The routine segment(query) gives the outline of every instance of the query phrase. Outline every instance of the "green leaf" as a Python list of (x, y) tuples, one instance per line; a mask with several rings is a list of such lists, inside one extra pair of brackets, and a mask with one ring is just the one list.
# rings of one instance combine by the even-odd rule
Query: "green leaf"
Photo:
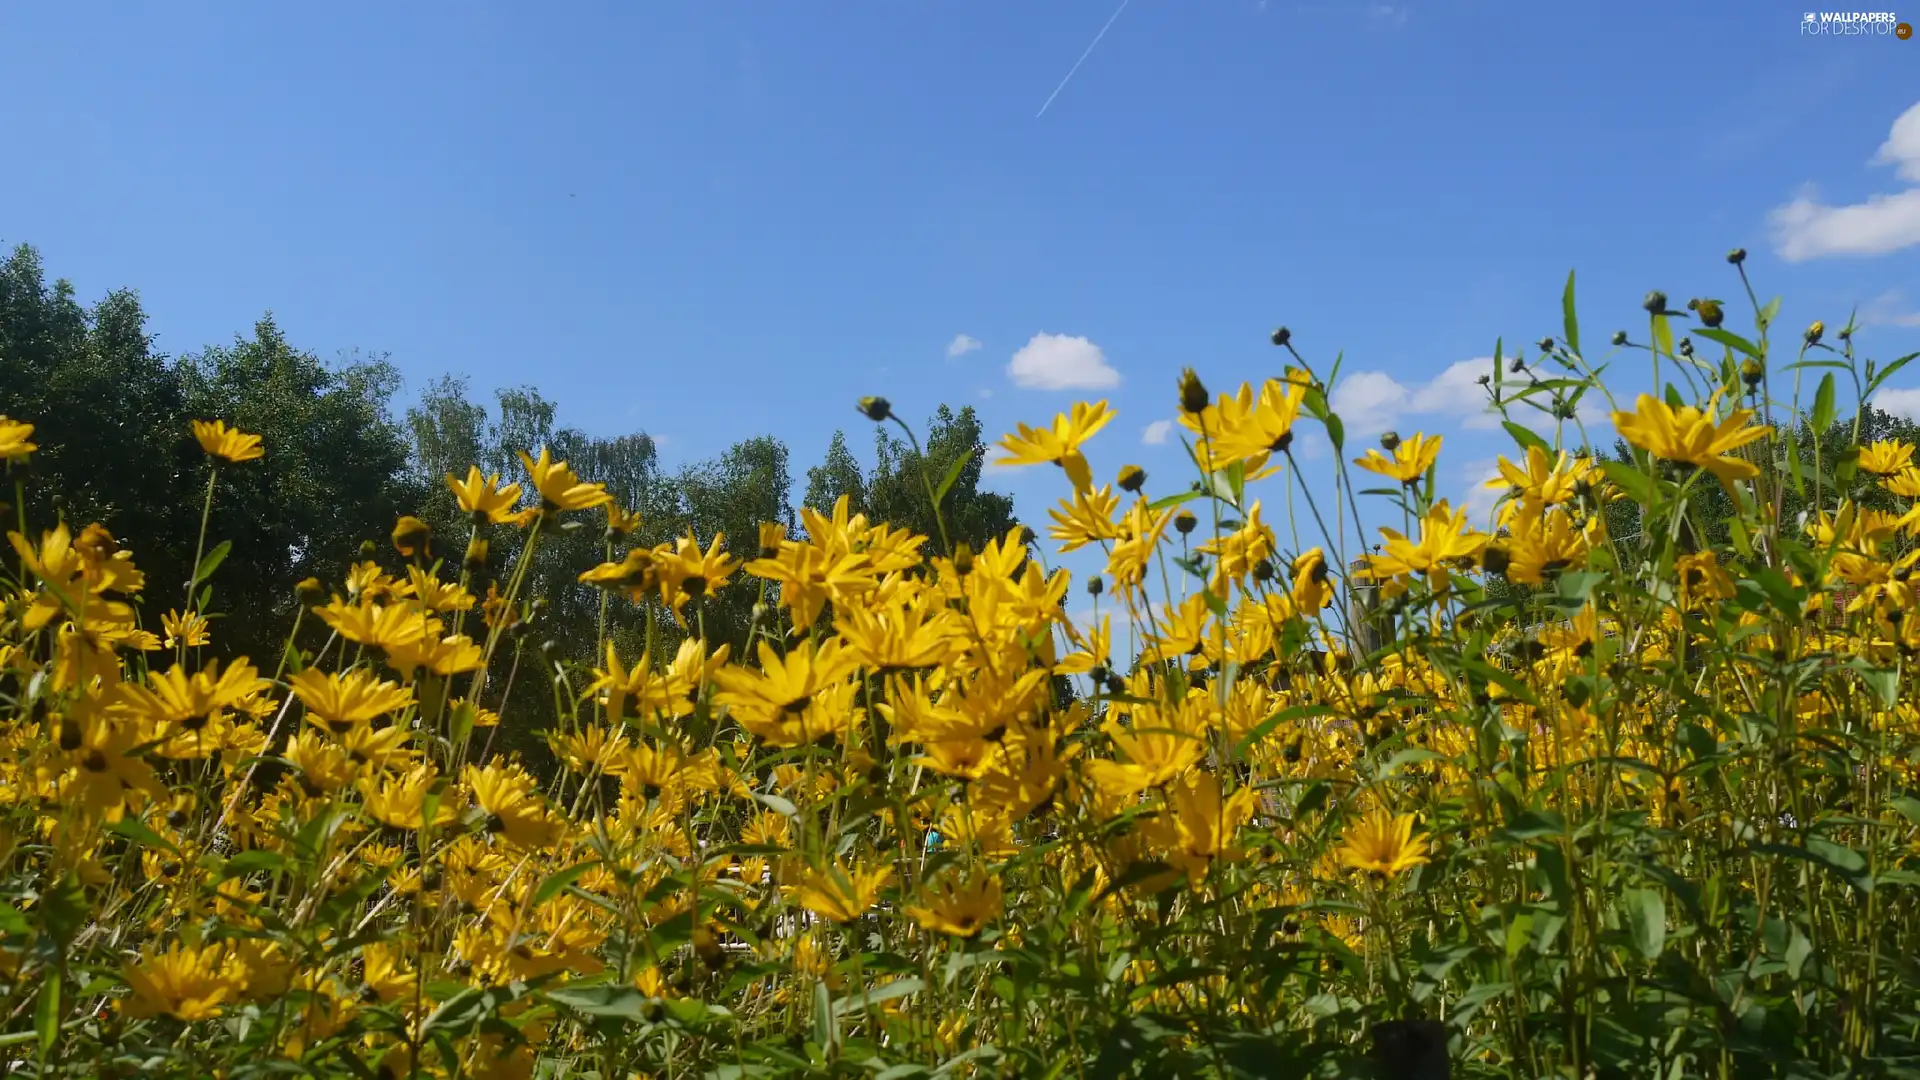
[(831, 1000), (824, 980), (815, 982), (813, 997), (813, 1032), (816, 1043), (823, 1048), (830, 1048), (836, 1045), (838, 1028), (835, 1023)]
[(229, 555), (232, 546), (231, 541), (223, 540), (212, 549), (206, 553), (194, 571), (193, 580), (194, 585), (207, 581)]
[(1228, 608), (1225, 600), (1210, 588), (1202, 589), (1202, 595), (1208, 610), (1218, 618), (1224, 619), (1228, 618)]
[(24, 914), (11, 904), (0, 900), (0, 937), (25, 936), (31, 933), (31, 925)]
[(62, 980), (61, 974), (57, 971), (45, 980), (37, 1005), (35, 1018), (39, 1053), (43, 1065), (57, 1038), (61, 1012)]
[(652, 1000), (636, 988), (613, 985), (572, 986), (546, 991), (544, 996), (550, 1001), (586, 1015), (636, 1021), (645, 1019)]
[(599, 864), (600, 860), (587, 860), (548, 875), (538, 886), (531, 897), (531, 907), (537, 908), (576, 881), (589, 870)]
[(1739, 335), (1720, 328), (1702, 328), (1696, 331), (1699, 337), (1716, 342), (1759, 360), (1763, 356), (1757, 346)]
[(1591, 571), (1574, 571), (1561, 574), (1556, 584), (1556, 592), (1560, 602), (1559, 606), (1577, 609), (1586, 605), (1595, 587), (1607, 578), (1606, 573)]
[(1149, 509), (1156, 513), (1172, 508), (1201, 497), (1202, 492), (1189, 490), (1160, 498), (1149, 504)]
[(1906, 366), (1915, 359), (1920, 357), (1920, 353), (1910, 353), (1891, 362), (1883, 369), (1876, 371), (1866, 386), (1865, 396), (1870, 399), (1880, 386), (1893, 374)]
[(1563, 336), (1570, 351), (1576, 355), (1580, 354), (1579, 331), (1576, 313), (1575, 298), (1575, 272), (1571, 269), (1562, 296), (1563, 322)]
[(1274, 712), (1252, 728), (1236, 745), (1232, 755), (1234, 760), (1240, 760), (1249, 748), (1263, 740), (1281, 725), (1318, 716), (1331, 714), (1333, 710), (1327, 705), (1314, 703), (1294, 706)]
[(1527, 427), (1512, 421), (1503, 421), (1503, 426), (1523, 450), (1537, 448), (1545, 453), (1552, 454), (1552, 448), (1544, 438)]
[(934, 501), (936, 506), (941, 504), (972, 458), (977, 447), (970, 447), (951, 464), (936, 491)]
[(179, 850), (176, 845), (159, 834), (139, 819), (123, 816), (121, 820), (108, 827), (108, 831), (125, 837), (143, 846), (157, 850), (178, 854)]
[(1337, 455), (1343, 452), (1344, 442), (1344, 425), (1339, 416), (1333, 413), (1329, 412), (1324, 419), (1324, 424)]
[(1651, 315), (1651, 331), (1654, 347), (1658, 355), (1675, 356), (1673, 337), (1670, 324), (1670, 317), (1665, 315)]
[(868, 991), (845, 995), (831, 1004), (831, 1012), (836, 1019), (852, 1013), (862, 1011), (874, 1005), (920, 992), (926, 984), (919, 976), (899, 979)]
[[(1891, 806), (1912, 824), (1920, 827), (1920, 800), (1910, 796), (1895, 796), (1889, 800)], [(0, 930), (5, 928), (5, 918), (0, 918)], [(4, 916), (4, 912), (0, 912), (0, 916)]]
[(1653, 500), (1654, 490), (1649, 476), (1630, 463), (1608, 460), (1601, 462), (1602, 468), (1609, 480), (1619, 487), (1631, 498), (1643, 505), (1650, 504)]
[(798, 812), (794, 804), (789, 800), (781, 796), (769, 793), (759, 793), (755, 792), (753, 798), (777, 813), (789, 818), (797, 818)]
[(1811, 942), (1798, 925), (1794, 925), (1791, 930), (1790, 940), (1785, 951), (1784, 959), (1789, 977), (1798, 980), (1807, 960), (1813, 952)]
[(1658, 890), (1649, 888), (1633, 888), (1623, 891), (1622, 898), (1625, 919), (1634, 948), (1644, 960), (1656, 960), (1663, 950), (1666, 936), (1666, 915), (1663, 895)]
[(1757, 316), (1757, 323), (1763, 332), (1769, 327), (1777, 316), (1782, 301), (1781, 297), (1775, 297), (1762, 307)]
[(70, 942), (89, 917), (86, 894), (76, 879), (69, 876), (44, 894), (38, 906), (38, 912), (45, 926), (57, 942), (63, 946)]
[(276, 872), (285, 866), (285, 858), (280, 853), (264, 850), (249, 850), (237, 854), (225, 861), (220, 870), (222, 880), (240, 877), (257, 872)]
[(1835, 392), (1835, 379), (1832, 373), (1828, 371), (1822, 378), (1817, 390), (1809, 420), (1810, 427), (1816, 435), (1823, 435), (1831, 428), (1836, 415)]

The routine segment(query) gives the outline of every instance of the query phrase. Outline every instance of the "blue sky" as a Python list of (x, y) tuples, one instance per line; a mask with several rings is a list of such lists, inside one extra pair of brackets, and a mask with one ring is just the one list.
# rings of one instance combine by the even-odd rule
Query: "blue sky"
[[(991, 434), (1040, 422), (1079, 397), (1109, 396), (1120, 416), (1095, 447), (1099, 471), (1135, 460), (1162, 477), (1179, 470), (1177, 444), (1141, 445), (1147, 425), (1172, 415), (1178, 369), (1193, 363), (1216, 390), (1278, 371), (1268, 332), (1282, 322), (1322, 370), (1341, 349), (1360, 380), (1346, 405), (1374, 425), (1447, 432), (1449, 478), (1463, 485), (1501, 445), (1475, 429), (1449, 366), (1559, 330), (1558, 297), (1568, 268), (1577, 268), (1589, 343), (1618, 326), (1643, 330), (1642, 294), (1735, 296), (1722, 254), (1742, 244), (1763, 293), (1785, 293), (1787, 327), (1863, 307), (1875, 320), (1860, 342), (1884, 357), (1920, 348), (1920, 96), (1920, 40), (1806, 38), (1799, 8), (1772, 3), (1557, 5), (1132, 0), (1043, 117), (1035, 114), (1116, 8), (1112, 0), (744, 0), (634, 4), (125, 4), (76, 1), (0, 8), (0, 58), (16, 102), (1, 121), (0, 240), (32, 242), (89, 300), (118, 285), (139, 289), (164, 352), (228, 340), (268, 308), (302, 348), (389, 351), (414, 388), (445, 371), (469, 375), (477, 389), (531, 381), (560, 403), (562, 421), (602, 435), (641, 429), (664, 438), (669, 460), (704, 457), (761, 432), (786, 439), (800, 479), (838, 426), (869, 448), (853, 399), (883, 393), (914, 419), (944, 403), (977, 405)], [(1065, 484), (1050, 472), (990, 475), (1036, 523)]]

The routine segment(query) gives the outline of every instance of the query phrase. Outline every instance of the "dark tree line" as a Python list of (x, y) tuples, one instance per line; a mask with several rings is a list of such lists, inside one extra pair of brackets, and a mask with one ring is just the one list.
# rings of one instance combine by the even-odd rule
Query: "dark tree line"
[[(334, 589), (371, 539), (376, 560), (397, 573), (404, 562), (386, 538), (402, 514), (416, 515), (435, 528), (434, 554), (457, 564), (471, 531), (443, 480), (476, 465), (511, 482), (527, 481), (517, 452), (545, 447), (588, 480), (602, 483), (642, 524), (617, 546), (662, 544), (693, 531), (703, 548), (719, 533), (734, 557), (754, 558), (763, 520), (798, 530), (788, 447), (770, 434), (744, 439), (715, 458), (668, 471), (652, 438), (642, 432), (600, 437), (561, 424), (557, 406), (532, 387), (506, 388), (480, 400), (465, 379), (447, 376), (429, 384), (403, 416), (395, 413), (400, 374), (387, 357), (352, 356), (332, 364), (289, 343), (269, 314), (234, 342), (171, 358), (155, 351), (137, 294), (118, 289), (88, 307), (65, 280), (49, 281), (39, 252), (22, 244), (0, 264), (0, 413), (33, 422), (39, 443), (26, 508), (33, 522), (102, 523), (131, 548), (148, 579), (142, 623), (156, 629), (168, 609), (184, 607), (209, 465), (189, 430), (192, 419), (221, 419), (264, 437), (265, 458), (223, 471), (207, 535), (233, 544), (213, 580), (214, 650), (273, 666), (295, 611), (295, 585), (312, 576)], [(939, 480), (962, 454), (970, 457), (942, 504), (950, 537), (977, 547), (1015, 526), (1011, 498), (979, 489), (985, 447), (977, 415), (941, 406), (921, 436), (924, 458), (904, 439), (879, 430), (873, 468), (864, 471), (837, 432), (821, 465), (808, 469), (804, 503), (828, 512), (843, 493), (856, 511), (937, 537), (920, 470)], [(603, 595), (576, 578), (607, 555), (603, 516), (543, 537), (525, 595), (540, 600), (511, 706), (519, 745), (552, 715), (551, 688), (536, 655), (590, 661), (598, 638)], [(629, 663), (648, 639), (669, 655), (682, 633), (658, 604), (607, 603), (607, 625)], [(736, 589), (706, 601), (698, 614), (714, 641), (745, 645), (756, 589)], [(525, 537), (514, 529), (493, 529), (491, 566), (508, 566)]]

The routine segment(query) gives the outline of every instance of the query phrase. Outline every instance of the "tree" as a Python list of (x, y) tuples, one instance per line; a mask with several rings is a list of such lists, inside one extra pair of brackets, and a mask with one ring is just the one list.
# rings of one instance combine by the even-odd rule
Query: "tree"
[[(233, 549), (215, 579), (217, 592), (236, 598), (234, 603), (213, 605), (224, 617), (221, 637), (255, 644), (264, 651), (283, 634), (293, 612), (293, 584), (310, 576), (336, 582), (366, 539), (385, 535), (419, 499), (407, 471), (410, 449), (404, 433), (387, 412), (399, 384), (399, 374), (385, 358), (351, 360), (335, 367), (290, 346), (269, 314), (256, 324), (253, 337), (185, 356), (176, 367), (190, 416), (223, 420), (261, 436), (267, 452), (259, 461), (222, 469), (208, 530), (209, 543), (230, 539)], [(203, 460), (186, 471), (189, 490), (204, 481), (207, 465)]]
[(209, 544), (231, 539), (232, 551), (213, 579), (221, 619), (214, 636), (215, 651), (272, 663), (291, 613), (293, 585), (308, 575), (337, 580), (362, 538), (390, 530), (398, 508), (413, 501), (405, 473), (408, 445), (387, 411), (398, 376), (384, 358), (329, 365), (289, 345), (269, 315), (256, 325), (253, 337), (171, 361), (153, 351), (137, 295), (121, 289), (89, 309), (81, 307), (65, 280), (47, 286), (39, 254), (23, 244), (0, 267), (0, 411), (35, 423), (42, 450), (35, 458), (30, 517), (45, 527), (59, 511), (74, 526), (98, 521), (132, 547), (148, 581), (140, 610), (144, 625), (156, 628), (167, 609), (183, 607), (210, 465), (190, 434), (190, 419), (222, 419), (263, 436), (265, 458), (223, 470), (208, 528)]
[(867, 488), (859, 464), (848, 448), (844, 431), (835, 430), (822, 465), (808, 468), (808, 488), (802, 505), (829, 514), (843, 495), (849, 499), (849, 513), (860, 514), (867, 513)]
[(966, 543), (977, 551), (990, 541), (1001, 538), (1018, 525), (1011, 497), (980, 489), (985, 453), (981, 425), (972, 407), (963, 407), (957, 414), (943, 404), (932, 417), (918, 453), (909, 441), (893, 435), (884, 425), (876, 433), (877, 463), (866, 483), (867, 511), (870, 517), (928, 536), (929, 551), (941, 551), (941, 532), (933, 513), (929, 484), (936, 489), (964, 455), (965, 461), (940, 503), (949, 544)]

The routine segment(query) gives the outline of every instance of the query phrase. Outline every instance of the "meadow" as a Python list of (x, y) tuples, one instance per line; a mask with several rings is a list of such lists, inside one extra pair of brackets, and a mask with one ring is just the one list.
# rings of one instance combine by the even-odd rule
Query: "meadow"
[[(1442, 437), (1412, 433), (1354, 446), (1328, 401), (1340, 374), (1275, 330), (1272, 378), (1220, 391), (1193, 371), (1166, 373), (1192, 472), (1094, 476), (1085, 452), (1115, 415), (1098, 401), (1004, 436), (995, 460), (1057, 474), (1063, 496), (1046, 521), (974, 544), (948, 536), (952, 492), (972, 454), (912, 477), (930, 529), (870, 519), (841, 499), (746, 534), (640, 540), (643, 516), (545, 447), (527, 445), (513, 469), (458, 468), (444, 478), (456, 525), (408, 511), (331, 576), (303, 580), (271, 653), (222, 653), (223, 616), (280, 610), (288, 598), (213, 589), (235, 544), (210, 526), (223, 497), (279, 448), (224, 416), (195, 420), (201, 527), (185, 582), (144, 575), (142, 538), (36, 509), (36, 417), (0, 418), (10, 526), (0, 581), (0, 1051), (14, 1077), (863, 1077), (1920, 1077), (1920, 693), (1913, 672), (1920, 494), (1913, 430), (1869, 406), (1908, 361), (1857, 355), (1851, 325), (1781, 329), (1732, 253), (1723, 301), (1649, 296), (1626, 332), (1582, 334), (1571, 278), (1551, 337), (1498, 350), (1483, 385), (1508, 437), (1491, 525), (1440, 495)], [(590, 554), (567, 572), (590, 602), (567, 614), (594, 643), (585, 660), (551, 646), (530, 568), (558, 543)], [(862, 414), (929, 458), (887, 400), (866, 398)], [(1077, 580), (1048, 557), (1085, 548), (1104, 555), (1104, 572)], [(746, 615), (740, 641), (707, 632), (722, 605)], [(608, 629), (619, 611), (646, 613), (636, 634)], [(1621, 440), (1596, 446), (1598, 414)]]

